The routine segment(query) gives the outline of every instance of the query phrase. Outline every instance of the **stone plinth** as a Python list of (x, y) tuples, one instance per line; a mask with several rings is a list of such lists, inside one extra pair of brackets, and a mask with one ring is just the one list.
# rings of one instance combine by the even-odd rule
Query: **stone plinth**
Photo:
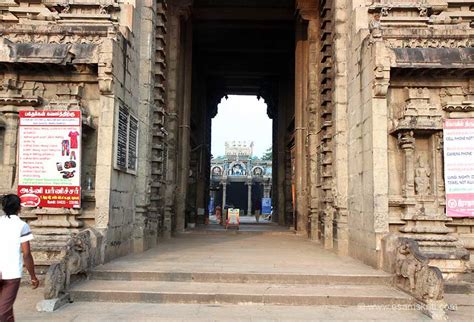
[(76, 219), (76, 217), (80, 216), (81, 212), (82, 211), (74, 209), (52, 208), (45, 208), (41, 209), (37, 209), (31, 212), (37, 216), (37, 220), (31, 222), (30, 225), (33, 227), (43, 228), (46, 227), (71, 228), (79, 228), (83, 226), (82, 222)]
[(84, 224), (76, 218), (81, 214), (81, 210), (56, 208), (33, 209), (30, 214), (38, 216), (36, 220), (30, 222), (35, 238), (32, 244), (32, 250), (34, 254), (36, 264), (42, 266), (46, 267), (62, 258), (62, 254), (71, 235), (79, 232), (79, 230)]
[(422, 254), (429, 259), (429, 265), (438, 267), (441, 271), (445, 279), (450, 279), (466, 272), (469, 268), (469, 253), (460, 243), (457, 237), (454, 237), (452, 229), (446, 227), (446, 223), (452, 220), (444, 215), (436, 215), (418, 214), (410, 216), (408, 214), (401, 219), (407, 223), (399, 229), (404, 237), (410, 238), (416, 241)]

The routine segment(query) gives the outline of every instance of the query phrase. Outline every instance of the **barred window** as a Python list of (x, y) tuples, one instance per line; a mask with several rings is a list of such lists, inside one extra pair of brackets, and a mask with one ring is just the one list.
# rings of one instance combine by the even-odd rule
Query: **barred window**
[(135, 173), (137, 169), (138, 141), (138, 119), (131, 114), (126, 106), (121, 105), (118, 111), (116, 141), (116, 160), (115, 165), (118, 170)]

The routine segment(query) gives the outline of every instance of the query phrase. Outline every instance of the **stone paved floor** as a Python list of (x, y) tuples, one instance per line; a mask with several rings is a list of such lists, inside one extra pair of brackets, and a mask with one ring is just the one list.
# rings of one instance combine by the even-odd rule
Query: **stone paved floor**
[[(225, 233), (208, 231), (185, 233), (176, 238), (163, 242), (153, 249), (140, 254), (134, 254), (120, 258), (100, 267), (104, 269), (139, 271), (167, 271), (171, 270), (185, 272), (240, 272), (326, 274), (345, 274), (356, 275), (363, 274), (368, 275), (384, 273), (367, 266), (350, 257), (342, 257), (321, 248), (318, 244), (301, 237), (282, 232), (279, 227), (267, 231), (268, 225), (241, 225), (241, 231), (232, 230)], [(256, 231), (255, 226), (265, 230), (260, 233), (244, 233), (248, 230)]]
[[(192, 233), (185, 233), (176, 238), (162, 242), (155, 248), (140, 254), (133, 254), (113, 261), (98, 268), (105, 269), (130, 271), (223, 272), (261, 272), (284, 273), (325, 274), (374, 275), (385, 274), (348, 257), (341, 257), (321, 248), (318, 244), (290, 234), (283, 233), (280, 228), (268, 228), (273, 225), (249, 225), (242, 225), (241, 232), (231, 231), (224, 234), (219, 232), (199, 229)], [(411, 309), (382, 307), (376, 308), (354, 307), (314, 306), (230, 305), (177, 304), (98, 303), (78, 302), (66, 306), (53, 313), (39, 313), (35, 311), (35, 305), (41, 298), (41, 290), (31, 290), (25, 287), (20, 290), (19, 297), (15, 306), (17, 321), (181, 321), (231, 321), (316, 321), (339, 320), (396, 320), (400, 321), (427, 320), (421, 313)], [(449, 315), (452, 320), (470, 320), (474, 312), (469, 296), (462, 299), (463, 305)], [(261, 230), (261, 233), (245, 233), (246, 229), (253, 232)], [(453, 302), (460, 300), (452, 297)]]

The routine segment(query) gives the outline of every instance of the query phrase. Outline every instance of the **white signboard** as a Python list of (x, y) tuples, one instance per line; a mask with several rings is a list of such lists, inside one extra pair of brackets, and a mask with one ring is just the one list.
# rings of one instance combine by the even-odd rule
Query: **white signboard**
[(446, 208), (447, 216), (452, 217), (474, 217), (474, 119), (447, 119), (444, 123), (444, 154), (445, 176), (446, 202)]

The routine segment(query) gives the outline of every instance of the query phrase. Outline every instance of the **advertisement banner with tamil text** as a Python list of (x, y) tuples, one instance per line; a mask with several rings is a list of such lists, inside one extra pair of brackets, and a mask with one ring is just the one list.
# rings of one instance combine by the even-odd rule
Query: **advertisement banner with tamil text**
[(81, 166), (81, 111), (55, 110), (37, 110), (35, 111), (20, 111), (18, 146), (18, 161), (19, 167), (18, 194), (24, 207), (78, 208), (81, 206), (80, 170)]

